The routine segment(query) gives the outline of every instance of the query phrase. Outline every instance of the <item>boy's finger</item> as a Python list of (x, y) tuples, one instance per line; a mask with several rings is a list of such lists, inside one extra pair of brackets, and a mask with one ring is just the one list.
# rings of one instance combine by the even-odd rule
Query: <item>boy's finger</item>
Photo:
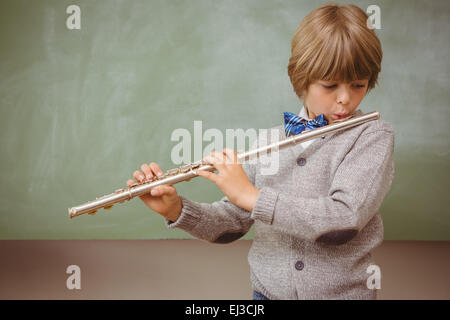
[(133, 174), (133, 176), (137, 181), (141, 182), (143, 181), (145, 177), (144, 176), (141, 172), (136, 170)]
[(148, 165), (144, 163), (141, 167), (141, 169), (144, 173), (147, 180), (150, 180), (153, 176), (152, 170), (151, 169)]
[(222, 152), (218, 152), (214, 151), (215, 152), (211, 152), (211, 154), (208, 158), (213, 164), (219, 172), (225, 170), (228, 163), (229, 162), (226, 157)]
[(226, 155), (222, 152), (218, 152), (214, 151), (213, 153), (212, 151), (212, 156), (217, 159), (217, 161), (221, 164), (227, 164), (229, 160), (227, 159)]
[[(214, 152), (214, 157), (224, 166), (230, 165), (235, 163), (234, 162), (233, 155), (227, 155), (225, 152), (226, 149), (222, 150), (224, 151), (218, 152)], [(228, 149), (229, 151), (227, 152), (235, 152), (230, 149)]]
[(238, 163), (237, 154), (234, 150), (226, 148), (224, 149), (223, 149), (222, 153), (227, 157), (228, 161), (232, 162), (232, 163), (236, 164)]
[(163, 185), (153, 188), (151, 191), (151, 195), (154, 196), (173, 195), (177, 192), (176, 191), (174, 187), (170, 186)]
[(224, 170), (225, 168), (224, 162), (215, 156), (215, 155), (213, 151), (210, 155), (205, 157), (204, 160), (208, 163), (212, 164), (219, 172)]
[(204, 170), (195, 170), (195, 173), (200, 176), (204, 177), (213, 182), (216, 183), (217, 179), (217, 175), (211, 172)]
[(163, 171), (162, 170), (158, 164), (154, 162), (153, 162), (149, 164), (149, 166), (155, 175), (158, 176), (163, 175)]
[(135, 181), (131, 179), (130, 178), (127, 182), (127, 187), (129, 187), (135, 183)]

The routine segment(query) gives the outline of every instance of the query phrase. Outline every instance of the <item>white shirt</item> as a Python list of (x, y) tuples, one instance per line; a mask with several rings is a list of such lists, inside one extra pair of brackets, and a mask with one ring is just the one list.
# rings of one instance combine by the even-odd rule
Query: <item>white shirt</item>
[[(313, 120), (309, 118), (306, 110), (304, 106), (303, 106), (299, 114), (299, 117), (304, 118), (308, 120)], [(306, 141), (300, 144), (303, 148), (304, 149), (305, 149), (316, 139), (311, 139), (313, 140)], [(305, 132), (310, 130), (311, 129), (307, 128), (303, 131)]]

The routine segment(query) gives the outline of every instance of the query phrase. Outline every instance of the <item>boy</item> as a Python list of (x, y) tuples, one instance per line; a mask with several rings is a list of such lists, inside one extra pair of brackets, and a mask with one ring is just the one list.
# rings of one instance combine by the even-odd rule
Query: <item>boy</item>
[[(370, 252), (383, 241), (383, 226), (378, 210), (391, 185), (394, 173), (393, 153), (394, 134), (391, 126), (383, 120), (373, 121), (280, 151), (279, 173), (272, 175), (261, 175), (258, 165), (238, 164), (235, 151), (225, 149), (221, 152), (214, 152), (204, 159), (216, 167), (218, 174), (202, 171), (196, 173), (214, 182), (226, 196), (220, 200), (211, 204), (193, 202), (176, 194), (174, 186), (160, 186), (141, 198), (148, 207), (164, 216), (169, 228), (178, 227), (201, 239), (217, 243), (228, 243), (240, 238), (254, 225), (254, 239), (248, 256), (255, 299), (376, 299), (376, 291), (367, 287), (367, 269), (372, 263)], [(381, 66), (382, 54), (381, 45), (373, 30), (366, 27), (367, 15), (356, 6), (328, 4), (314, 10), (304, 19), (294, 34), (288, 72), (294, 90), (303, 103), (300, 116), (308, 120), (322, 114), (330, 123), (354, 113), (367, 92), (375, 86)], [(148, 178), (163, 173), (156, 163), (142, 164), (141, 168)], [(137, 170), (133, 177), (140, 181), (146, 178)], [(280, 125), (280, 139), (286, 139), (284, 129)], [(265, 144), (264, 137), (259, 137), (258, 145)]]

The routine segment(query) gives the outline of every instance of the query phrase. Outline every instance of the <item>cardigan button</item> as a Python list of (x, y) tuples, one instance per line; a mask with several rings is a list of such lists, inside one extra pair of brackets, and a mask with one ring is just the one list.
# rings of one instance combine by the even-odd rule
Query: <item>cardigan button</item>
[(302, 157), (299, 157), (297, 160), (297, 164), (300, 166), (304, 166), (306, 163), (306, 159)]
[(296, 270), (300, 270), (299, 271), (303, 270), (304, 266), (304, 263), (303, 262), (299, 260), (299, 261), (296, 262), (295, 265)]

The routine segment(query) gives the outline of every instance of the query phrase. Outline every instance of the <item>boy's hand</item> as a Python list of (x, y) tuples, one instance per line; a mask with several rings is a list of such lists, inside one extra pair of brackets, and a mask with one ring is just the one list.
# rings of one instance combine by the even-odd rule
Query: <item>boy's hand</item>
[[(175, 189), (172, 185), (162, 185), (151, 189), (151, 193), (149, 193), (139, 196), (142, 201), (151, 209), (173, 222), (177, 220), (181, 213), (182, 207), (182, 202)], [(158, 176), (164, 174), (158, 164), (153, 162), (148, 165), (144, 164), (140, 167), (143, 172), (137, 171), (134, 172), (133, 176), (137, 181), (142, 182), (146, 180), (152, 179), (153, 176)], [(136, 182), (131, 179), (127, 181), (127, 187), (129, 187)]]
[(222, 152), (211, 152), (211, 154), (202, 160), (205, 161), (213, 165), (219, 172), (218, 174), (202, 170), (197, 170), (195, 171), (197, 175), (205, 177), (216, 184), (228, 198), (232, 203), (250, 212), (252, 211), (258, 195), (260, 191), (252, 185), (237, 158), (237, 153), (233, 150), (224, 148)]

